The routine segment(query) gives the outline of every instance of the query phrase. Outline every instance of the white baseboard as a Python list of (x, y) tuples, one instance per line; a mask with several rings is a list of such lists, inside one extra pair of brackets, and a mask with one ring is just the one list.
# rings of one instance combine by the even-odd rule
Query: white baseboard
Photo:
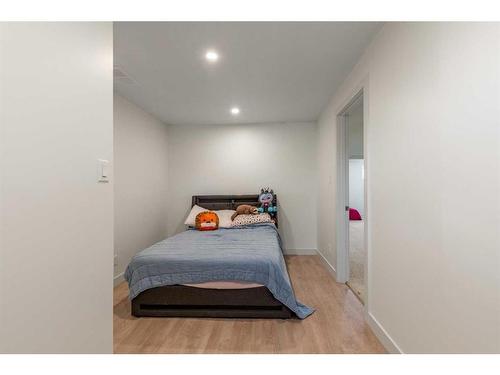
[(336, 272), (335, 268), (331, 264), (323, 255), (318, 249), (317, 254), (318, 256), (319, 254), (320, 259), (324, 265), (325, 267), (334, 278), (336, 281)]
[(115, 276), (114, 277), (114, 286), (116, 286), (122, 282), (125, 281), (124, 276), (124, 272), (121, 272), (121, 273)]
[[(371, 313), (365, 312), (365, 320), (372, 330), (375, 335), (379, 340), (388, 352), (394, 354), (403, 354), (403, 352), (387, 332), (375, 318)], [(334, 267), (328, 261), (318, 249), (317, 255), (318, 254), (321, 260), (325, 267), (336, 280), (336, 271)]]
[(404, 353), (387, 332), (371, 313), (367, 312), (365, 315), (365, 319), (375, 335), (390, 354), (402, 354)]
[(315, 255), (317, 254), (317, 250), (313, 249), (284, 249), (284, 255)]

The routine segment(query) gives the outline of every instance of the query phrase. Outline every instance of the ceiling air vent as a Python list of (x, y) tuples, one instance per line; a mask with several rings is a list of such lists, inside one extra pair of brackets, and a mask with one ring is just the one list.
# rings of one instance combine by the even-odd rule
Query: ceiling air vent
[(133, 79), (120, 67), (115, 65), (113, 68), (113, 76), (115, 83), (119, 83), (117, 82), (131, 84), (135, 83)]

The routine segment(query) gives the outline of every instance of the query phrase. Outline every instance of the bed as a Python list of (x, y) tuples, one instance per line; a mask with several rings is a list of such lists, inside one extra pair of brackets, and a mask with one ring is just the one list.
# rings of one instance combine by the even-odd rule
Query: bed
[[(133, 316), (238, 318), (305, 318), (314, 311), (296, 300), (289, 278), (281, 248), (276, 219), (275, 224), (264, 224), (202, 232), (195, 230), (187, 230), (158, 243), (138, 253), (132, 260), (124, 274), (129, 285)], [(258, 195), (211, 195), (211, 196), (192, 196), (192, 206), (197, 205), (210, 210), (234, 209), (241, 204), (258, 205)], [(207, 285), (214, 282), (249, 283), (250, 287), (216, 288)], [(273, 204), (277, 204), (275, 195)]]

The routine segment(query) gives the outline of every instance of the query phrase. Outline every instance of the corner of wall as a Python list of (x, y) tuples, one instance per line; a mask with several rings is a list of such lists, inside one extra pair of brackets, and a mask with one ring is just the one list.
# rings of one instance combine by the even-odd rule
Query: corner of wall
[(115, 276), (114, 277), (113, 282), (113, 286), (115, 287), (124, 281), (125, 281), (124, 276), (124, 272), (122, 272)]
[(336, 270), (333, 265), (329, 262), (320, 250), (318, 248), (317, 252), (318, 256), (319, 256), (321, 261), (325, 267), (334, 278), (336, 281), (337, 277)]
[(374, 316), (368, 310), (365, 314), (365, 320), (368, 324), (372, 330), (375, 335), (390, 354), (405, 354), (393, 339), (387, 332)]

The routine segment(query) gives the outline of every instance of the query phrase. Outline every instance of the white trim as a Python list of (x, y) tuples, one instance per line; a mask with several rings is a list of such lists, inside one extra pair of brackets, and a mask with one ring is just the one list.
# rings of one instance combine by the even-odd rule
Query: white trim
[(333, 279), (337, 279), (337, 273), (335, 269), (332, 264), (328, 261), (322, 253), (318, 250), (317, 253), (321, 261), (330, 274), (335, 278)]
[(124, 276), (124, 272), (121, 272), (121, 273), (115, 276), (114, 277), (113, 282), (114, 280), (114, 286), (116, 286), (122, 282), (125, 281)]
[(364, 270), (365, 302), (365, 311), (370, 311), (371, 303), (371, 269), (371, 220), (370, 179), (369, 173), (371, 172), (369, 147), (368, 136), (368, 131), (370, 127), (369, 108), (369, 102), (370, 98), (369, 93), (369, 82), (366, 78), (362, 86), (363, 94), (363, 145), (364, 167), (364, 211), (365, 215), (364, 232), (365, 259)]
[(319, 252), (315, 249), (284, 249), (283, 251), (284, 255), (315, 255)]
[(388, 352), (392, 354), (405, 354), (383, 327), (371, 313), (365, 313), (365, 319), (375, 335), (379, 340)]
[(345, 209), (349, 202), (348, 195), (348, 168), (347, 145), (347, 124), (344, 113), (340, 113), (337, 117), (337, 211), (336, 215), (337, 219), (337, 239), (336, 243), (337, 269), (337, 282), (344, 283), (348, 280), (349, 271), (348, 250), (349, 239), (348, 238), (348, 213)]

